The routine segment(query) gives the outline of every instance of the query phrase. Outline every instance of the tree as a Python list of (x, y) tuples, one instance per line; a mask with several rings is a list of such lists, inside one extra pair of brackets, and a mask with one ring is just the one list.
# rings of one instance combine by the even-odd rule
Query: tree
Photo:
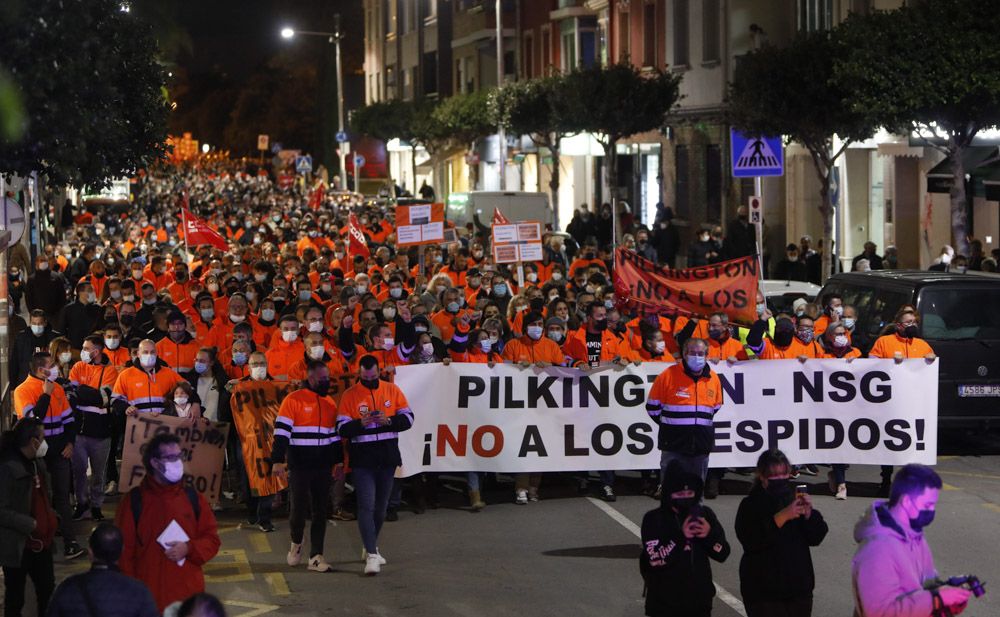
[[(577, 69), (567, 74), (561, 84), (564, 93), (553, 98), (554, 112), (560, 118), (576, 118), (583, 129), (593, 134), (604, 150), (606, 179), (614, 205), (617, 180), (616, 144), (623, 138), (661, 127), (667, 114), (679, 99), (680, 76), (666, 73), (658, 69), (647, 73), (625, 62), (608, 66)], [(618, 214), (615, 206), (613, 219), (616, 229), (612, 241), (617, 245), (617, 226)]]
[[(473, 152), (476, 140), (496, 132), (496, 127), (491, 122), (488, 105), (491, 91), (476, 91), (476, 92), (456, 94), (446, 99), (434, 109), (431, 118), (434, 132), (442, 138), (464, 146), (469, 153)], [(469, 179), (470, 187), (475, 187), (478, 181), (478, 165), (469, 165)]]
[(60, 2), (19, 2), (5, 7), (4, 19), (0, 21), (0, 40), (4, 41), (3, 63), (15, 85), (26, 114), (24, 130), (17, 140), (0, 140), (0, 172), (26, 176), (37, 171), (53, 184), (102, 185), (112, 178), (130, 174), (160, 158), (165, 149), (166, 104), (163, 69), (156, 60), (156, 46), (149, 26), (121, 9), (121, 3), (115, 0), (64, 0)]
[(436, 103), (429, 99), (420, 99), (412, 101), (403, 101), (397, 99), (377, 102), (353, 111), (350, 120), (351, 127), (354, 131), (386, 142), (395, 138), (409, 143), (414, 153), (411, 157), (411, 175), (414, 196), (418, 194), (418, 188), (416, 184), (417, 167), (415, 153), (417, 147), (422, 146), (429, 152), (433, 151), (439, 137), (436, 123), (431, 120)]
[(959, 254), (968, 254), (968, 208), (963, 157), (978, 132), (1000, 124), (1000, 49), (996, 44), (997, 3), (978, 0), (934, 0), (908, 3), (903, 8), (864, 16), (853, 15), (844, 22), (840, 39), (843, 53), (839, 54), (834, 70), (838, 81), (851, 84), (853, 92), (850, 103), (853, 109), (870, 117), (874, 122), (906, 135), (916, 132), (925, 145), (943, 153), (951, 163), (954, 181), (950, 191), (951, 226), (954, 246)]
[(551, 154), (551, 173), (549, 185), (553, 210), (557, 215), (559, 211), (560, 163), (560, 145), (563, 138), (572, 136), (584, 130), (582, 123), (574, 116), (562, 116), (557, 111), (567, 109), (567, 104), (556, 99), (563, 96), (574, 96), (565, 85), (565, 79), (561, 76), (551, 76), (509, 84), (496, 90), (490, 98), (490, 114), (493, 122), (503, 124), (506, 130), (517, 135), (529, 135), (533, 141), (549, 150)]
[[(763, 136), (783, 136), (804, 146), (810, 154), (820, 185), (820, 211), (822, 216), (824, 247), (822, 275), (824, 281), (832, 270), (833, 259), (832, 238), (834, 213), (831, 198), (832, 171), (837, 160), (852, 142), (870, 137), (877, 126), (864, 114), (859, 113), (849, 101), (850, 91), (834, 79), (834, 65), (840, 48), (834, 32), (801, 33), (786, 47), (766, 46), (747, 55), (737, 65), (729, 91), (727, 112), (732, 125), (745, 133)], [(834, 151), (834, 133), (841, 139), (840, 147)]]

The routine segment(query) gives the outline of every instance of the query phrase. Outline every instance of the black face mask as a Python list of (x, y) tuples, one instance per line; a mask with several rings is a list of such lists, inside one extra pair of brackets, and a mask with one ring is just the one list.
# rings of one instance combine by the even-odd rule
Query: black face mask
[(919, 333), (919, 327), (915, 324), (910, 324), (901, 330), (900, 335), (905, 338), (911, 339), (917, 337)]
[(774, 335), (774, 343), (780, 347), (786, 347), (791, 344), (794, 334), (794, 332), (790, 330), (777, 330), (776, 328)]
[(365, 387), (374, 390), (378, 388), (380, 380), (378, 379), (367, 380), (365, 379), (360, 379), (359, 382)]
[(791, 493), (792, 485), (788, 479), (779, 479), (769, 479), (766, 489), (766, 492), (773, 497), (781, 499), (781, 498), (785, 498)]
[(709, 334), (710, 338), (714, 340), (722, 340), (725, 336), (725, 331), (723, 330), (710, 329)]
[(330, 382), (327, 380), (322, 380), (312, 385), (310, 385), (310, 389), (314, 392), (320, 396), (325, 396), (329, 393)]
[(135, 320), (135, 316), (130, 314), (122, 315), (119, 318), (122, 325), (127, 326), (131, 326)]
[(593, 322), (594, 329), (600, 332), (606, 331), (608, 325), (607, 320), (603, 319), (604, 320), (598, 320)]
[(926, 509), (924, 510), (920, 510), (917, 517), (909, 519), (909, 523), (913, 531), (920, 532), (927, 526), (933, 522), (935, 515), (935, 511)]
[(670, 506), (678, 512), (682, 517), (686, 517), (688, 512), (697, 504), (699, 503), (698, 496), (693, 497), (683, 498), (676, 498), (670, 497), (669, 502)]

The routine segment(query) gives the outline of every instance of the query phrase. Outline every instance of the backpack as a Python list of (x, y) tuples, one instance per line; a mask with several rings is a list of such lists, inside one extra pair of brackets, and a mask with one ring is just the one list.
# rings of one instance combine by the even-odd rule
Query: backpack
[[(138, 528), (143, 506), (140, 487), (136, 487), (129, 491), (129, 496), (132, 513), (137, 534), (138, 536)], [(195, 517), (196, 522), (200, 517), (200, 504), (197, 493), (192, 486), (185, 486), (184, 489), (191, 504)]]

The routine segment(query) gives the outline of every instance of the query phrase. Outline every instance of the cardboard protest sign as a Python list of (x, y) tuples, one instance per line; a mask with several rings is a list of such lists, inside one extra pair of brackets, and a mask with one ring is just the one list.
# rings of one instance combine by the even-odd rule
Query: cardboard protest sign
[(156, 435), (166, 433), (175, 435), (180, 439), (185, 473), (183, 482), (193, 487), (211, 503), (217, 503), (220, 499), (222, 474), (229, 424), (199, 421), (162, 415), (140, 414), (128, 417), (124, 438), (121, 477), (123, 493), (140, 484), (145, 475), (142, 459), (146, 444)]
[(683, 269), (673, 269), (660, 266), (627, 249), (619, 248), (615, 252), (614, 285), (616, 297), (641, 313), (676, 313), (687, 316), (708, 317), (714, 312), (725, 312), (731, 322), (749, 326), (756, 320), (756, 294), (758, 286), (758, 261), (754, 255), (714, 264)]
[(397, 205), (395, 209), (396, 223), (397, 247), (441, 243), (444, 239), (444, 203), (439, 203), (427, 204)]
[[(595, 469), (621, 470), (658, 468), (660, 460), (657, 422), (646, 413), (646, 398), (654, 380), (669, 364), (648, 362), (635, 366), (586, 370), (556, 367), (526, 370), (507, 364), (450, 363), (398, 367), (395, 383), (401, 388), (414, 412), (414, 426), (398, 437), (404, 476), (425, 472), (483, 471), (488, 472), (562, 472)], [(779, 447), (795, 464), (824, 463), (903, 465), (907, 463), (936, 464), (938, 362), (858, 359), (849, 363), (838, 359), (809, 360), (802, 364), (797, 360), (751, 361), (713, 364), (723, 391), (723, 405), (713, 418), (714, 444), (709, 460), (710, 467), (752, 467), (763, 451)]]
[(289, 382), (269, 381), (240, 381), (233, 390), (231, 400), (231, 408), (235, 425), (239, 435), (247, 474), (252, 496), (256, 497), (273, 495), (287, 487), (287, 480), (271, 475), (271, 455), (274, 437), (273, 433), (274, 425), (281, 403), (292, 388)]

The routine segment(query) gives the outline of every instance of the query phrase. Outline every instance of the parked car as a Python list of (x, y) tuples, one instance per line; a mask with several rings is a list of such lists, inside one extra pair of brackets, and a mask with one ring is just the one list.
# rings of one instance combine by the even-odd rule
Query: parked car
[(779, 280), (762, 280), (761, 284), (768, 306), (773, 314), (786, 313), (792, 314), (792, 306), (795, 300), (802, 298), (811, 303), (815, 300), (821, 288), (817, 285), (807, 282)]
[(908, 270), (880, 270), (869, 272), (840, 273), (830, 278), (820, 294), (821, 299), (830, 292), (841, 295), (845, 304), (854, 306), (858, 311), (856, 328), (852, 338), (854, 344), (867, 354), (877, 338), (890, 329), (896, 312), (904, 303), (916, 306), (921, 317), (921, 335), (940, 358), (938, 420), (947, 425), (973, 425), (1000, 420), (1000, 275), (970, 272), (965, 274)]

